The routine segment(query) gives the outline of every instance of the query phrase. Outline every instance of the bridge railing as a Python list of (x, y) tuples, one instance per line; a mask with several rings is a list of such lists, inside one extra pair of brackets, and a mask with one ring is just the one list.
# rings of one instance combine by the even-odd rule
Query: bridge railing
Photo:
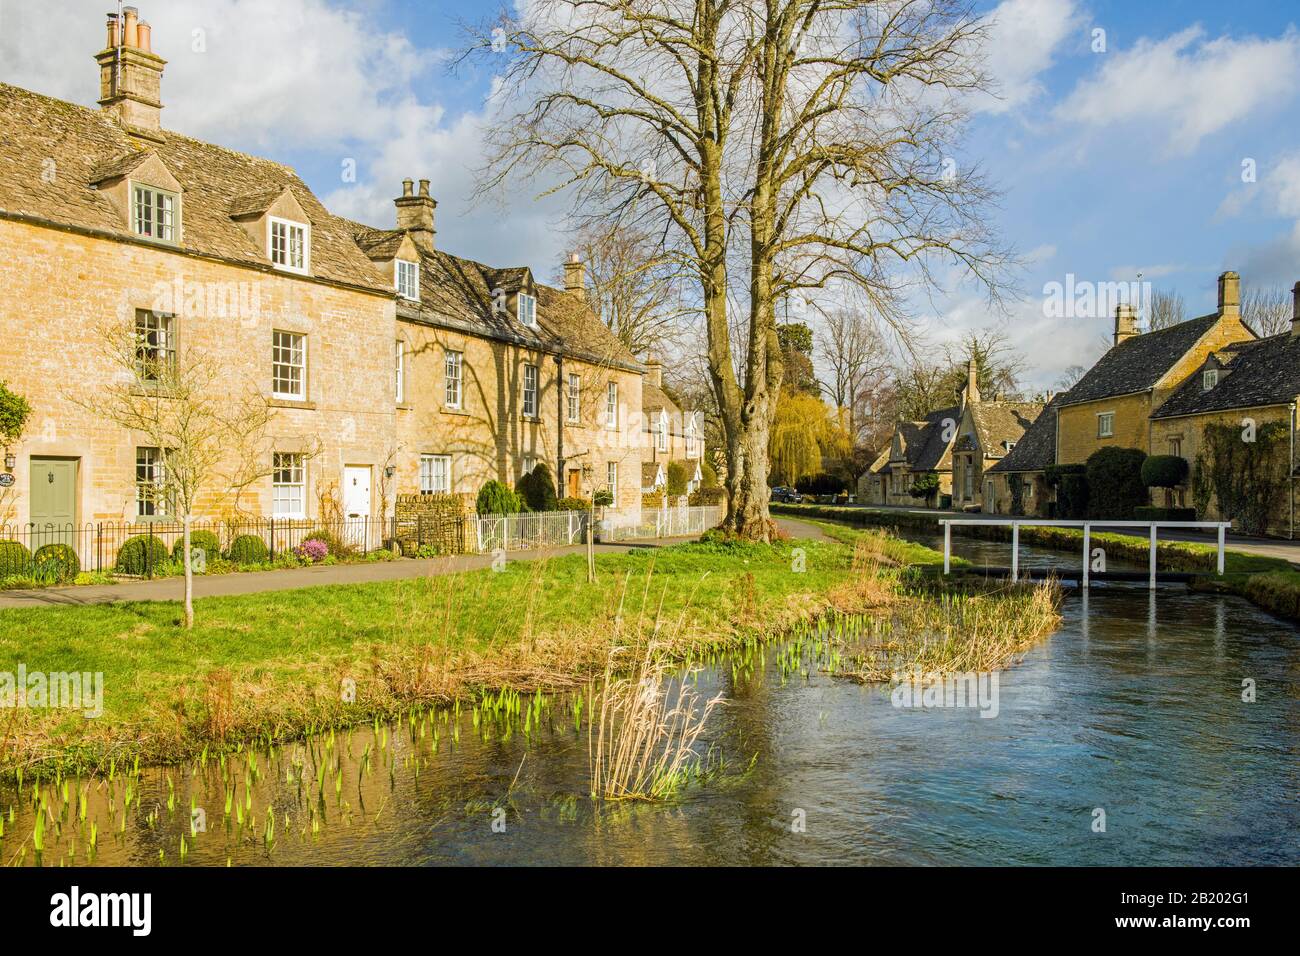
[(1011, 581), (1018, 581), (1018, 567), (1019, 529), (1023, 526), (1036, 526), (1062, 528), (1081, 528), (1083, 533), (1082, 587), (1089, 587), (1092, 528), (1148, 528), (1149, 540), (1149, 589), (1156, 586), (1157, 528), (1184, 529), (1217, 529), (1217, 574), (1224, 574), (1225, 533), (1231, 528), (1231, 522), (1091, 520), (1069, 520), (1018, 518), (981, 518), (976, 519), (941, 519), (940, 523), (944, 526), (944, 575), (950, 573), (951, 531), (953, 525), (1011, 526), (1012, 530), (1012, 548)]

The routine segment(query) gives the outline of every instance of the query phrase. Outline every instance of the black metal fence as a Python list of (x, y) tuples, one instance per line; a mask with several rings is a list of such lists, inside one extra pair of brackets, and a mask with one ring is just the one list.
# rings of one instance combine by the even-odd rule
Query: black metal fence
[[(150, 578), (160, 571), (164, 562), (179, 561), (184, 528), (179, 521), (0, 525), (0, 578), (37, 576), (58, 550), (46, 546), (65, 545), (76, 553), (81, 571), (131, 573)], [(231, 557), (239, 563), (260, 563), (300, 548), (306, 539), (325, 532), (336, 548), (350, 554), (364, 554), (397, 539), (395, 522), (376, 518), (359, 518), (328, 521), (280, 518), (193, 521), (190, 535), (215, 536), (220, 557)], [(122, 548), (134, 538), (155, 538), (160, 544), (134, 546), (129, 561), (122, 561)], [(232, 549), (241, 538), (257, 540), (241, 542), (232, 557)]]

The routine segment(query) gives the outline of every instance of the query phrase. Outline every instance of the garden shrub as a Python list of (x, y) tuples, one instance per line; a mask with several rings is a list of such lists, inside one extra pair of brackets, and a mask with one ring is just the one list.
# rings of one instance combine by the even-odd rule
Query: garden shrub
[(139, 576), (149, 574), (161, 568), (168, 562), (169, 552), (164, 542), (153, 534), (133, 536), (124, 543), (119, 551), (116, 564), (116, 570), (121, 573)]
[(521, 503), (518, 495), (501, 482), (494, 480), (490, 480), (481, 487), (476, 500), (476, 511), (479, 516), (496, 515), (506, 515), (519, 512)]
[(1151, 455), (1142, 464), (1140, 473), (1143, 484), (1149, 488), (1174, 488), (1182, 484), (1187, 479), (1189, 468), (1187, 461), (1180, 456), (1170, 455)]
[(666, 494), (671, 497), (679, 497), (688, 493), (688, 487), (694, 470), (684, 461), (670, 461), (667, 467), (666, 474)]
[(701, 459), (699, 463), (702, 483), (701, 487), (706, 488), (714, 488), (719, 487), (719, 481), (717, 471), (709, 461)]
[(81, 570), (80, 561), (74, 549), (65, 543), (49, 543), (38, 548), (33, 557), (33, 563), (36, 574), (43, 576), (47, 575), (57, 583), (67, 583), (74, 580)]
[(344, 544), (336, 534), (324, 528), (317, 528), (305, 536), (301, 542), (301, 547), (311, 542), (318, 542), (324, 546), (327, 554), (342, 557), (351, 552), (352, 548)]
[(1088, 517), (1102, 519), (1131, 520), (1135, 508), (1149, 504), (1149, 494), (1141, 474), (1146, 455), (1139, 449), (1108, 446), (1096, 451), (1088, 457), (1086, 474), (1089, 498)]
[[(190, 535), (191, 543), (191, 550), (198, 549), (204, 551), (205, 561), (209, 562), (221, 556), (220, 540), (216, 534), (207, 530), (192, 530)], [(178, 562), (184, 562), (184, 536), (182, 535), (173, 543), (172, 558)]]
[(688, 499), (688, 505), (693, 506), (715, 505), (722, 504), (726, 498), (725, 489), (717, 485), (712, 486), (703, 486), (691, 494)]
[(24, 576), (30, 574), (32, 563), (32, 557), (28, 548), (20, 542), (9, 540), (0, 540), (0, 578)]
[(322, 561), (331, 554), (328, 544), (319, 538), (315, 537), (308, 537), (298, 547), (294, 549), (294, 553), (300, 558), (314, 564)]
[(612, 506), (614, 502), (613, 493), (607, 489), (602, 489), (595, 492), (593, 496), (593, 504), (598, 507), (603, 507)]
[(579, 497), (566, 497), (559, 500), (557, 504), (558, 510), (563, 511), (585, 511), (590, 510), (591, 502), (587, 499)]
[(842, 477), (825, 472), (808, 477), (799, 479), (795, 484), (796, 490), (803, 494), (816, 495), (835, 495), (845, 492), (846, 484)]
[(516, 490), (523, 501), (531, 511), (554, 511), (557, 507), (557, 497), (555, 484), (548, 466), (543, 462), (538, 462), (531, 471), (520, 478), (516, 486)]
[(228, 560), (239, 565), (256, 565), (266, 563), (269, 558), (269, 553), (266, 545), (261, 538), (255, 535), (244, 534), (237, 537), (233, 540), (227, 555)]
[(1044, 476), (1046, 483), (1056, 491), (1056, 501), (1050, 517), (1069, 520), (1087, 518), (1090, 496), (1090, 489), (1087, 479), (1087, 469), (1085, 465), (1077, 464), (1050, 465), (1045, 469)]

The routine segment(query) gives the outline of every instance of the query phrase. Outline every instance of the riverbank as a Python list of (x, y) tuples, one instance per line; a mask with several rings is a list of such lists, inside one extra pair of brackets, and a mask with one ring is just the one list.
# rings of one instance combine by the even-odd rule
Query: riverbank
[[(196, 628), (185, 632), (175, 603), (143, 602), (0, 611), (0, 674), (102, 674), (102, 707), (84, 699), (78, 708), (16, 707), (0, 717), (0, 773), (40, 767), (89, 772), (132, 763), (168, 763), (244, 741), (288, 739), (325, 728), (351, 725), (509, 690), (554, 692), (583, 687), (603, 672), (612, 648), (654, 638), (666, 656), (682, 661), (779, 636), (826, 613), (863, 614), (880, 605), (882, 587), (900, 594), (903, 570), (941, 561), (941, 555), (920, 545), (835, 528), (827, 540), (790, 540), (768, 546), (714, 540), (600, 556), (597, 583), (588, 585), (582, 556), (510, 562), (500, 572), (487, 569), (423, 578), (204, 599), (196, 603)], [(999, 590), (993, 601), (1015, 602), (1031, 591)], [(1007, 602), (1005, 618), (1016, 617), (1019, 608)], [(876, 542), (864, 552), (858, 545), (866, 536)]]
[[(1226, 549), (1224, 575), (1194, 580), (1190, 586), (1192, 590), (1239, 595), (1264, 609), (1289, 620), (1300, 620), (1300, 572), (1283, 559)], [(934, 533), (941, 532), (937, 518), (908, 512), (895, 512), (868, 508), (773, 504), (772, 513), (799, 518), (812, 518), (854, 526)], [(1185, 541), (1157, 541), (1157, 563), (1162, 570), (1210, 573), (1216, 571), (1217, 553), (1215, 546)], [(1029, 525), (1020, 527), (1021, 543), (1073, 553), (1082, 552), (1082, 530)], [(1148, 562), (1150, 547), (1146, 537), (1107, 532), (1092, 532), (1091, 546), (1105, 549), (1106, 557)], [(1011, 527), (996, 525), (953, 525), (953, 533), (986, 540), (1011, 541)]]

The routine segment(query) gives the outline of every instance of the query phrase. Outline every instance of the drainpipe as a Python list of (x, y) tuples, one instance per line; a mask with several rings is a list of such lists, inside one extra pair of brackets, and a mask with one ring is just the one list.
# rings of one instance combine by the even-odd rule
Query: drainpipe
[(565, 471), (564, 434), (565, 408), (565, 394), (563, 356), (560, 352), (555, 357), (557, 389), (557, 460), (556, 483), (558, 497), (564, 497), (568, 495)]

